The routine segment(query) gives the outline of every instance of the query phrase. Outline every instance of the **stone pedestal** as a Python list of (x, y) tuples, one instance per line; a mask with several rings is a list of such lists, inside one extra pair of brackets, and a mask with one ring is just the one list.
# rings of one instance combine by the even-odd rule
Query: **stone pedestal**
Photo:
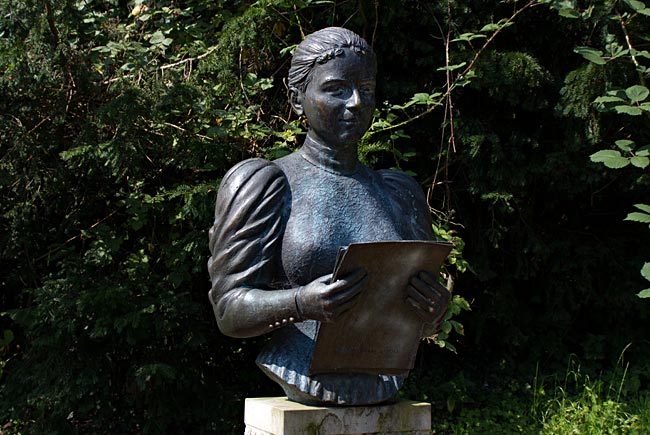
[(343, 407), (308, 406), (289, 401), (285, 396), (277, 398), (247, 398), (245, 404), (245, 413), (246, 435), (360, 435), (364, 434), (391, 435), (429, 435), (431, 427), (431, 411), (429, 403), (409, 401), (404, 400), (390, 405)]

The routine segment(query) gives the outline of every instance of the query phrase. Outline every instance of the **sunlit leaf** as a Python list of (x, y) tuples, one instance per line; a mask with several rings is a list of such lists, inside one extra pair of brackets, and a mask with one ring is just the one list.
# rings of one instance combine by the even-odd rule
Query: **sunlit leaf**
[(635, 85), (626, 89), (625, 92), (628, 97), (632, 103), (640, 102), (646, 99), (650, 93), (650, 91), (644, 86), (639, 85)]
[(637, 116), (642, 114), (642, 110), (638, 107), (634, 106), (622, 105), (618, 105), (620, 106), (615, 106), (614, 108), (616, 112), (622, 114), (626, 114), (634, 116)]
[(165, 39), (165, 37), (162, 31), (156, 31), (151, 37), (149, 41), (152, 45), (157, 45), (162, 43)]
[(574, 50), (575, 53), (579, 54), (591, 62), (599, 65), (603, 65), (607, 62), (602, 56), (602, 51), (594, 49), (587, 47), (576, 47)]
[(648, 158), (649, 157), (641, 156), (635, 156), (630, 158), (630, 162), (633, 166), (638, 167), (642, 169), (646, 168), (650, 162)]
[(650, 288), (643, 290), (636, 295), (640, 298), (649, 298), (650, 296)]
[(622, 102), (626, 101), (621, 98), (615, 96), (611, 96), (607, 95), (609, 96), (603, 96), (599, 97), (594, 100), (595, 103), (608, 103), (618, 102)]
[(642, 268), (641, 271), (641, 275), (648, 280), (650, 280), (650, 262), (646, 262)]
[(483, 34), (467, 33), (465, 33), (460, 35), (456, 38), (452, 40), (451, 41), (451, 42), (455, 42), (466, 41), (466, 42), (481, 38), (487, 38), (487, 36)]
[(621, 168), (627, 166), (630, 162), (628, 158), (622, 157), (619, 151), (613, 150), (602, 150), (595, 153), (590, 156), (591, 161), (598, 163), (602, 163), (606, 166), (610, 168), (616, 169)]
[(636, 204), (633, 206), (641, 210), (650, 214), (650, 205), (644, 204)]
[(631, 151), (634, 144), (634, 141), (630, 140), (622, 139), (624, 140), (619, 140), (615, 141), (616, 146), (620, 148), (622, 150), (627, 152)]
[(624, 0), (626, 4), (627, 4), (633, 9), (636, 11), (640, 11), (646, 9), (646, 5), (642, 2), (637, 0)]
[(646, 223), (650, 224), (650, 214), (648, 214), (640, 212), (630, 212), (624, 220), (642, 223)]
[(576, 10), (572, 8), (561, 8), (558, 12), (560, 16), (567, 18), (580, 18), (580, 13)]
[(462, 67), (466, 65), (466, 62), (461, 62), (463, 63), (437, 68), (438, 71), (451, 71), (462, 68)]
[(480, 32), (491, 32), (495, 31), (499, 29), (499, 25), (494, 23), (491, 23), (484, 26), (480, 29)]

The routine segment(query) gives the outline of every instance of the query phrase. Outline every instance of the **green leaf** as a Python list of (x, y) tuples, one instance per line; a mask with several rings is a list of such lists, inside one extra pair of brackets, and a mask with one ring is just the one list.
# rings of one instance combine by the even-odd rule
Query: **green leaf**
[(641, 275), (646, 279), (650, 281), (650, 262), (646, 262), (643, 266), (641, 270)]
[(76, 157), (83, 156), (84, 154), (88, 154), (94, 149), (88, 145), (83, 145), (85, 146), (80, 146), (67, 150), (60, 152), (59, 156), (65, 161), (70, 160)]
[(288, 54), (293, 55), (293, 53), (297, 47), (299, 45), (297, 44), (292, 44), (280, 50), (280, 56), (284, 57), (284, 56)]
[(628, 4), (633, 10), (637, 11), (641, 11), (645, 9), (646, 9), (646, 5), (642, 2), (637, 0), (624, 0), (626, 4)]
[(580, 13), (576, 10), (572, 8), (561, 8), (558, 12), (559, 15), (566, 18), (578, 18), (580, 17)]
[(622, 102), (626, 101), (621, 98), (614, 96), (603, 96), (596, 98), (593, 103), (608, 103), (618, 102)]
[(642, 114), (642, 110), (638, 107), (634, 106), (622, 105), (618, 105), (620, 106), (615, 106), (614, 108), (617, 113), (623, 114), (627, 114), (633, 116), (637, 116)]
[(162, 44), (165, 39), (165, 37), (162, 31), (156, 31), (151, 37), (149, 41), (152, 45), (157, 45)]
[(3, 331), (3, 337), (0, 341), (0, 349), (6, 346), (14, 340), (14, 335), (12, 331), (7, 329)]
[(644, 86), (639, 85), (635, 85), (626, 89), (625, 92), (628, 97), (632, 103), (640, 102), (646, 99), (650, 93), (650, 90)]
[(646, 223), (650, 224), (650, 214), (643, 213), (639, 212), (630, 212), (624, 220), (629, 221), (644, 223)]
[(650, 288), (643, 290), (636, 295), (640, 298), (649, 298), (650, 296)]
[(452, 326), (455, 332), (460, 335), (464, 335), (464, 326), (460, 323), (454, 320), (449, 320), (449, 322)]
[(634, 141), (630, 140), (616, 140), (615, 143), (617, 147), (624, 151), (629, 152), (633, 149)]
[(598, 163), (602, 163), (609, 168), (618, 169), (627, 166), (630, 162), (628, 158), (622, 157), (619, 151), (613, 150), (602, 150), (595, 153), (590, 156), (591, 161)]
[(636, 151), (635, 154), (637, 156), (645, 157), (649, 157), (650, 155), (650, 149), (647, 147), (643, 147)]
[(462, 62), (459, 64), (451, 65), (443, 67), (437, 68), (437, 71), (451, 71), (462, 68), (462, 67), (466, 65), (466, 62)]
[(469, 33), (465, 33), (460, 35), (456, 38), (450, 41), (452, 42), (469, 41), (480, 38), (487, 38), (487, 36), (482, 34)]
[(650, 9), (648, 8), (640, 10), (637, 11), (637, 12), (643, 15), (650, 16)]
[(633, 206), (641, 210), (650, 214), (650, 205), (642, 204), (636, 204)]
[(650, 103), (646, 103), (648, 102), (640, 104), (639, 108), (642, 110), (649, 112), (650, 112)]
[(603, 65), (607, 62), (602, 56), (602, 51), (593, 49), (588, 47), (576, 47), (574, 50), (575, 53), (579, 54), (591, 62), (599, 65)]
[(453, 396), (449, 396), (447, 399), (447, 409), (450, 414), (453, 413), (454, 410), (456, 405), (456, 400)]
[(491, 23), (484, 26), (480, 29), (480, 32), (492, 32), (498, 30), (500, 26), (498, 24), (494, 23)]
[(643, 156), (635, 156), (631, 158), (630, 159), (630, 163), (634, 166), (639, 168), (644, 169), (647, 167), (650, 162), (650, 158)]

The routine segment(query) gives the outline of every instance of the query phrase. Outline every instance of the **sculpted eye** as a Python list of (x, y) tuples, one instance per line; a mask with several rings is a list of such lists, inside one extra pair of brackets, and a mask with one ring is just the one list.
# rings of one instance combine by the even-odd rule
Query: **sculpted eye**
[(335, 96), (339, 96), (343, 95), (346, 91), (346, 89), (345, 87), (341, 85), (337, 85), (330, 88), (328, 90), (329, 93)]
[(359, 89), (360, 92), (365, 95), (370, 95), (374, 94), (375, 90), (375, 88), (374, 83), (365, 83), (367, 84), (362, 84)]

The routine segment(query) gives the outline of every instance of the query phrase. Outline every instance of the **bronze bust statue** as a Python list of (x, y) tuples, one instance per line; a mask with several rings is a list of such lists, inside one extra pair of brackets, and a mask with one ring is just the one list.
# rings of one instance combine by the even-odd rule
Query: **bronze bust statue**
[[(386, 402), (393, 399), (407, 374), (355, 373), (308, 373), (316, 334), (320, 323), (336, 322), (341, 315), (355, 307), (367, 276), (365, 270), (359, 269), (332, 282), (332, 273), (339, 248), (355, 243), (394, 240), (433, 240), (428, 205), (419, 185), (407, 174), (392, 170), (373, 171), (358, 161), (357, 144), (371, 123), (375, 104), (376, 59), (373, 50), (360, 36), (346, 29), (333, 27), (312, 33), (295, 49), (289, 73), (290, 102), (297, 114), (306, 116), (309, 128), (304, 144), (298, 151), (276, 160), (250, 159), (239, 163), (224, 176), (217, 196), (214, 223), (209, 235), (211, 255), (208, 265), (212, 286), (209, 295), (221, 332), (232, 337), (250, 337), (270, 333), (272, 337), (257, 358), (257, 365), (282, 387), (291, 400), (309, 404), (357, 405)], [(450, 294), (430, 272), (417, 272), (412, 276), (403, 292), (405, 300), (421, 324), (436, 327), (446, 312)]]

